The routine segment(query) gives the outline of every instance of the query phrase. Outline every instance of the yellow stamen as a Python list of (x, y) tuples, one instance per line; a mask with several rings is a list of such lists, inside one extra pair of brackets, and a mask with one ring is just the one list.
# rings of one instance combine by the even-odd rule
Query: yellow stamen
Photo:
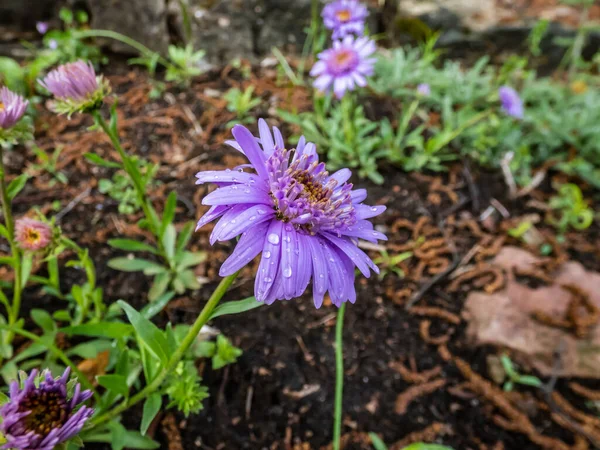
[(4, 111), (5, 110), (5, 106), (3, 102), (0, 101), (0, 112)]
[(350, 10), (341, 10), (336, 13), (336, 17), (342, 22), (345, 22), (351, 19), (351, 14)]

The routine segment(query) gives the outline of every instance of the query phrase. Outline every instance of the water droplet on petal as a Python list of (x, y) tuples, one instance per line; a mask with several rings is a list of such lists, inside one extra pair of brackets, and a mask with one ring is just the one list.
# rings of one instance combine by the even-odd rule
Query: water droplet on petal
[(229, 223), (234, 224), (236, 223), (236, 219), (232, 219), (234, 220), (230, 220), (232, 221)]
[(319, 274), (319, 278), (324, 278), (324, 274)]
[(256, 211), (259, 213), (257, 214), (264, 215), (266, 212), (267, 211), (260, 209)]
[(266, 251), (263, 253), (263, 257), (267, 259), (269, 259), (271, 257), (271, 253), (270, 251)]
[(290, 278), (292, 275), (292, 271), (291, 267), (286, 267), (283, 271), (283, 276), (286, 278)]
[(256, 218), (256, 216), (251, 216), (249, 219), (250, 221), (254, 221)]
[(267, 238), (270, 243), (274, 245), (278, 245), (280, 241), (279, 235), (272, 233), (268, 235), (268, 238)]
[(272, 282), (274, 280), (270, 277), (265, 277), (264, 281), (268, 283)]
[(244, 192), (244, 193), (249, 194), (251, 191), (249, 189), (245, 189)]
[(371, 211), (375, 212), (379, 209), (377, 207), (373, 207), (372, 206)]

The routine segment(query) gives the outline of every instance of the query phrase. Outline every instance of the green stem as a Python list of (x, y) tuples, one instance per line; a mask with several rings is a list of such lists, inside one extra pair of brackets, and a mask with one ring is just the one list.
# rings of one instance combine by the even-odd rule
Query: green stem
[(80, 39), (91, 37), (95, 37), (112, 39), (123, 43), (132, 47), (146, 57), (151, 57), (158, 54), (157, 62), (167, 68), (175, 68), (175, 66), (156, 52), (151, 50), (142, 44), (129, 37), (114, 31), (108, 30), (85, 30), (76, 32), (76, 37)]
[(342, 424), (342, 408), (343, 386), (344, 377), (343, 356), (343, 325), (346, 303), (342, 303), (337, 316), (335, 340), (336, 381), (335, 388), (334, 415), (333, 442), (333, 450), (340, 450), (340, 443)]
[[(3, 148), (0, 144), (0, 196), (4, 218), (5, 226), (7, 230), (11, 254), (13, 258), (14, 280), (12, 305), (10, 311), (8, 311), (8, 326), (10, 327), (15, 324), (19, 317), (22, 293), (21, 268), (21, 252), (15, 241), (14, 230), (14, 222), (12, 214), (12, 207), (8, 194), (5, 176), (5, 170), (3, 162)], [(2, 344), (5, 346), (10, 344), (14, 335), (14, 331), (10, 330), (6, 335)], [(0, 355), (0, 366), (2, 362), (2, 358)]]
[(97, 417), (92, 420), (92, 425), (96, 426), (108, 421), (127, 409), (143, 400), (158, 389), (168, 375), (172, 372), (183, 357), (186, 352), (196, 339), (201, 329), (209, 320), (213, 311), (229, 288), (237, 276), (239, 271), (222, 279), (193, 324), (177, 349), (158, 375), (143, 389), (135, 395), (130, 398), (125, 400), (111, 410)]
[(22, 329), (11, 328), (0, 324), (0, 329), (9, 330), (45, 347), (66, 365), (71, 368), (72, 372), (77, 376), (79, 382), (87, 389), (91, 390), (97, 403), (101, 401), (101, 397), (87, 378), (63, 351), (53, 345), (43, 341), (40, 337), (32, 333)]
[(124, 168), (132, 182), (152, 233), (158, 238), (157, 243), (162, 256), (165, 257), (160, 239), (155, 221), (157, 216), (146, 196), (145, 188), (141, 183), (139, 179), (134, 172), (133, 163), (122, 147), (117, 133), (105, 120), (99, 110), (93, 110), (92, 115), (98, 124), (109, 137), (114, 147), (120, 155)]

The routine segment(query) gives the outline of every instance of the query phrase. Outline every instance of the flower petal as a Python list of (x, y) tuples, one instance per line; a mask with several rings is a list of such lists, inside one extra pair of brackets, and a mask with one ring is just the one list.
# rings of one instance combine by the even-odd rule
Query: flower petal
[(234, 137), (244, 152), (249, 161), (252, 163), (258, 175), (263, 179), (268, 179), (268, 173), (265, 165), (266, 159), (265, 153), (260, 148), (255, 138), (248, 129), (240, 125), (235, 125), (232, 131)]
[(267, 192), (261, 189), (250, 186), (231, 185), (231, 186), (220, 187), (206, 196), (202, 202), (205, 205), (230, 205), (247, 203), (266, 204), (272, 204), (272, 201)]
[(250, 230), (243, 233), (234, 250), (227, 260), (222, 265), (218, 274), (224, 277), (234, 273), (252, 261), (260, 252), (264, 248), (266, 230), (269, 228), (269, 222), (259, 224)]

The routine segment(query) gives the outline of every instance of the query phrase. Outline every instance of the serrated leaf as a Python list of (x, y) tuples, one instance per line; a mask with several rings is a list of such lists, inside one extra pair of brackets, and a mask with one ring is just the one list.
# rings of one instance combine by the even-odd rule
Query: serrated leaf
[(140, 434), (145, 435), (150, 425), (159, 411), (162, 404), (162, 398), (160, 394), (154, 393), (147, 398), (144, 403), (143, 408), (143, 414), (140, 429)]
[(255, 297), (253, 296), (247, 298), (243, 300), (227, 302), (220, 305), (214, 309), (211, 315), (209, 320), (213, 319), (220, 316), (232, 314), (237, 314), (241, 313), (260, 307), (264, 305), (264, 303), (256, 301)]
[(107, 375), (96, 376), (99, 385), (100, 385), (112, 392), (127, 397), (129, 393), (129, 386), (128, 388), (126, 377), (122, 375), (111, 374)]
[(127, 251), (146, 251), (154, 254), (158, 253), (157, 249), (150, 245), (145, 243), (129, 239), (111, 239), (107, 241), (111, 247)]
[(135, 329), (139, 338), (147, 347), (150, 352), (165, 365), (169, 359), (169, 352), (166, 337), (162, 331), (132, 307), (120, 299), (117, 303), (125, 312), (129, 320)]

